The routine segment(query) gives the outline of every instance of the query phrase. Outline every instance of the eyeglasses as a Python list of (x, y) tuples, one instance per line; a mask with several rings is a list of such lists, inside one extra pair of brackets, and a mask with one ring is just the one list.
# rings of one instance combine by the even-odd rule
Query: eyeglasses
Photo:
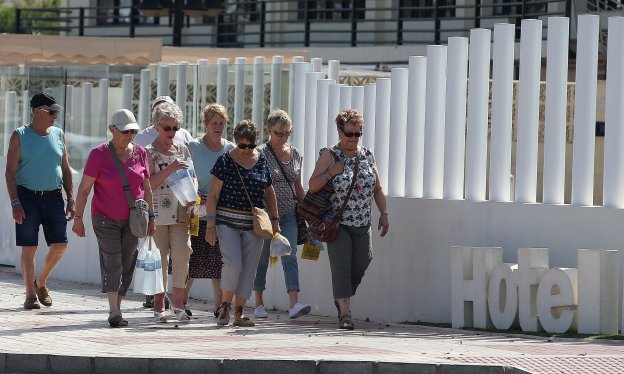
[(136, 135), (138, 132), (138, 130), (134, 129), (130, 129), (132, 130), (117, 130), (122, 134), (126, 135), (129, 134)]
[(252, 149), (256, 148), (257, 145), (255, 144), (237, 144), (238, 148), (243, 149), (247, 149), (245, 148)]
[(172, 131), (176, 132), (180, 130), (180, 127), (178, 126), (173, 127), (169, 126), (164, 126), (166, 127), (162, 127), (163, 131), (167, 132), (171, 132)]
[(362, 131), (358, 132), (345, 132), (345, 131), (341, 129), (341, 131), (345, 136), (349, 138), (354, 137), (354, 136), (358, 138), (362, 136), (363, 134), (363, 132)]
[(38, 108), (41, 110), (47, 113), (51, 116), (58, 115), (56, 114), (60, 111), (52, 109)]
[(291, 133), (291, 131), (283, 132), (278, 132), (274, 130), (273, 129), (273, 133), (277, 136), (280, 137), (289, 136)]

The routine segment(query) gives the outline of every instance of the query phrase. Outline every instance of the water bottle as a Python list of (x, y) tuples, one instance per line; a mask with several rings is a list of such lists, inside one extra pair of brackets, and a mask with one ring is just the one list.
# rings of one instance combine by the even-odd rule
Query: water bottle
[(186, 206), (188, 202), (194, 202), (197, 200), (198, 196), (192, 177), (193, 164), (191, 160), (184, 161), (189, 165), (189, 169), (179, 169), (166, 178), (166, 182), (182, 206)]

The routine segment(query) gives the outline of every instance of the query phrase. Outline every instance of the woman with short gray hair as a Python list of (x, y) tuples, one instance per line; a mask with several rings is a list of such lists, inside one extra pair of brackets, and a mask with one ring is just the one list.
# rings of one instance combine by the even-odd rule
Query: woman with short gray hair
[(233, 326), (254, 326), (253, 322), (243, 314), (244, 303), (251, 295), (254, 278), (260, 256), (263, 240), (253, 232), (252, 207), (267, 208), (269, 214), (272, 218), (272, 228), (274, 233), (280, 231), (276, 199), (272, 184), (271, 173), (264, 154), (255, 149), (258, 136), (258, 126), (251, 120), (243, 120), (235, 127), (233, 135), (237, 147), (219, 157), (213, 167), (209, 193), (206, 200), (207, 222), (205, 238), (210, 245), (215, 245), (218, 238), (223, 259), (223, 265), (221, 277), (222, 300), (219, 310), (217, 325), (224, 326), (229, 323), (231, 303), (234, 295), (236, 295)]

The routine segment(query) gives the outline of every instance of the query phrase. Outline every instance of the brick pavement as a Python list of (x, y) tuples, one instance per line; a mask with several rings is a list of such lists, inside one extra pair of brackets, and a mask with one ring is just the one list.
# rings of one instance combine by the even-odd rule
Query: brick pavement
[[(232, 372), (245, 371), (242, 367), (254, 363), (256, 369), (269, 362), (290, 363), (286, 372), (306, 372), (304, 363), (309, 362), (317, 368), (309, 372), (363, 372), (366, 362), (374, 366), (371, 372), (472, 372), (589, 373), (615, 373), (624, 371), (624, 343), (620, 341), (597, 341), (586, 339), (553, 339), (521, 335), (486, 333), (400, 324), (383, 324), (356, 320), (356, 331), (337, 330), (336, 317), (307, 316), (291, 321), (285, 312), (269, 311), (269, 319), (256, 321), (254, 328), (216, 327), (209, 305), (194, 300), (192, 324), (177, 327), (173, 322), (157, 325), (151, 322), (151, 311), (142, 307), (142, 295), (131, 294), (125, 303), (124, 316), (130, 322), (127, 328), (110, 329), (107, 323), (107, 301), (97, 286), (63, 281), (50, 280), (48, 284), (54, 303), (53, 307), (30, 311), (21, 308), (24, 298), (21, 277), (10, 268), (2, 268), (0, 272), (0, 301), (4, 307), (0, 311), (0, 371), (15, 370), (19, 362), (29, 362), (30, 371), (40, 371), (33, 366), (37, 357), (49, 357), (40, 362), (42, 372), (50, 372), (62, 357), (75, 357), (70, 365), (77, 373), (97, 362), (111, 372), (120, 372), (114, 361), (105, 361), (107, 357), (127, 358), (123, 367), (129, 372), (137, 372), (142, 366), (134, 358), (186, 358), (185, 363), (215, 364), (218, 372), (226, 372), (223, 362), (234, 362), (241, 367)], [(166, 364), (153, 361), (145, 372), (159, 372), (155, 368)], [(489, 371), (484, 365), (496, 366), (500, 371)], [(386, 366), (382, 363), (395, 363), (402, 366)], [(409, 371), (397, 370), (409, 364)], [(257, 372), (276, 372), (268, 368)], [(177, 373), (184, 372), (178, 365)]]

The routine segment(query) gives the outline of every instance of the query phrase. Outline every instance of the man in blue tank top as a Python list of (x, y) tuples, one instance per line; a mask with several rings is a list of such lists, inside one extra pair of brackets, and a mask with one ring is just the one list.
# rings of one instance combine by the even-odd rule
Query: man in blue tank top
[[(69, 220), (73, 219), (75, 206), (73, 195), (72, 176), (65, 144), (64, 132), (54, 125), (58, 112), (63, 109), (50, 94), (38, 93), (32, 97), (30, 104), (32, 111), (32, 122), (16, 129), (11, 136), (8, 150), (5, 176), (16, 230), (16, 245), (22, 247), (21, 266), (26, 290), (25, 309), (39, 309), (41, 304), (51, 307), (52, 303), (46, 285), (47, 279), (62, 257), (67, 247), (66, 225)], [(39, 276), (35, 278), (35, 256), (38, 244), (38, 234), (42, 225), (46, 242), (50, 247)], [(61, 187), (66, 191), (67, 207), (64, 202)]]

